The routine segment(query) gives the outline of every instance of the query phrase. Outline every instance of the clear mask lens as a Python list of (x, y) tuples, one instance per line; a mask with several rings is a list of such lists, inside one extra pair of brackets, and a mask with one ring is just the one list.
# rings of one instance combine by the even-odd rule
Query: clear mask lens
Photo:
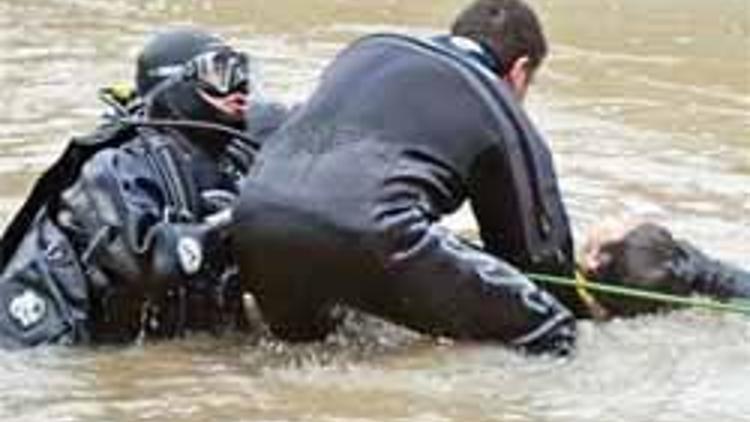
[(248, 93), (250, 80), (250, 72), (249, 59), (247, 55), (230, 49), (224, 49), (216, 51), (212, 51), (199, 55), (192, 60), (194, 68), (193, 74), (202, 89), (211, 95), (223, 97), (236, 92)]

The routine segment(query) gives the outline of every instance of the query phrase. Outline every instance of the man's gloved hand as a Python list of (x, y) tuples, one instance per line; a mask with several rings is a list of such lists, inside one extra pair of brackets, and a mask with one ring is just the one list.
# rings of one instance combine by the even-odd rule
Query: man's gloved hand
[(192, 276), (206, 268), (206, 263), (222, 260), (223, 258), (225, 239), (225, 229), (231, 222), (231, 208), (227, 208), (206, 217), (202, 223), (190, 224), (177, 224), (175, 228), (176, 241), (174, 245), (175, 255), (180, 268), (185, 275)]
[[(201, 192), (204, 206), (211, 214), (198, 223), (173, 223), (164, 229), (168, 232), (162, 242), (161, 248), (166, 250), (166, 256), (161, 257), (162, 268), (177, 267), (185, 276), (193, 276), (205, 268), (205, 262), (219, 257), (223, 243), (223, 235), (224, 229), (231, 221), (231, 208), (238, 195), (230, 191), (217, 189)], [(157, 251), (157, 257), (161, 254)]]
[(182, 227), (178, 230), (176, 242), (174, 246), (178, 264), (183, 273), (188, 276), (192, 276), (198, 273), (203, 266), (206, 259), (204, 249), (209, 244), (208, 240), (211, 236), (210, 230), (203, 224)]
[(194, 276), (204, 270), (207, 264), (216, 256), (220, 256), (223, 243), (221, 239), (223, 227), (215, 223), (203, 222), (199, 223), (165, 223), (159, 230), (153, 248), (153, 259), (152, 263), (154, 276), (160, 279), (167, 279), (179, 283), (187, 277)]

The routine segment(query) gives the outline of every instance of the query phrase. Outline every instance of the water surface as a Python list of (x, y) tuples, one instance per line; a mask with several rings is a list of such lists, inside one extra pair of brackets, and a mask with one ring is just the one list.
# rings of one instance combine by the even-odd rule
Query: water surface
[[(702, 312), (681, 313), (602, 324), (581, 323), (580, 353), (571, 361), (526, 358), (498, 347), (454, 344), (424, 338), (377, 321), (353, 321), (325, 343), (291, 347), (261, 338), (197, 338), (117, 349), (48, 349), (0, 354), (0, 421), (415, 421), (590, 422), (750, 421), (750, 323), (742, 317)], [(746, 0), (567, 0), (538, 0), (534, 2), (544, 21), (552, 44), (551, 57), (529, 99), (529, 109), (555, 151), (562, 186), (578, 236), (603, 216), (626, 214), (654, 218), (718, 257), (750, 268), (750, 5)], [(370, 32), (393, 31), (421, 35), (438, 34), (464, 2), (453, 0), (411, 2), (394, 0), (277, 0), (133, 1), (77, 0), (0, 0), (0, 215), (4, 221), (19, 204), (34, 177), (55, 158), (69, 136), (91, 128), (102, 108), (95, 98), (96, 89), (111, 82), (132, 79), (134, 57), (149, 33), (167, 24), (197, 24), (216, 30), (261, 59), (268, 95), (290, 102), (302, 100), (312, 89), (322, 68), (346, 42)], [(471, 228), (470, 218), (460, 213), (451, 223), (461, 229)]]

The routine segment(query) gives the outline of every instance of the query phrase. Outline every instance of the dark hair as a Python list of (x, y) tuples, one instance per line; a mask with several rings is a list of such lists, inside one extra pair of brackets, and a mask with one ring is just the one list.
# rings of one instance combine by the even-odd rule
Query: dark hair
[(534, 11), (525, 3), (521, 0), (476, 0), (459, 14), (454, 22), (451, 31), (453, 35), (466, 37), (475, 41), (490, 49), (498, 63), (503, 76), (507, 73), (514, 62), (519, 58), (525, 56), (529, 57), (530, 72), (536, 70), (547, 54), (547, 43), (540, 23)]
[[(674, 271), (675, 266), (683, 257), (683, 247), (666, 228), (652, 223), (643, 223), (631, 229), (620, 239), (601, 245), (601, 251), (611, 257), (610, 261), (596, 272), (593, 278), (599, 281), (617, 284), (627, 287), (683, 296), (690, 295), (689, 283), (677, 277)], [(660, 302), (597, 293), (597, 300), (614, 315), (629, 316), (653, 312), (671, 307)]]

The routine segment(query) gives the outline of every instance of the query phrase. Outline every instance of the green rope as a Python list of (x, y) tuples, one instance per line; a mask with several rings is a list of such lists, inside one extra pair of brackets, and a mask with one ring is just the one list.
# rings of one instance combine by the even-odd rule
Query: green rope
[(526, 275), (534, 281), (572, 287), (581, 286), (587, 289), (625, 297), (631, 297), (669, 304), (675, 305), (709, 309), (713, 310), (733, 312), (750, 315), (750, 302), (741, 300), (733, 300), (729, 302), (721, 302), (714, 299), (694, 297), (685, 297), (664, 293), (609, 284), (598, 283), (589, 281), (581, 282), (577, 282), (573, 279), (562, 277), (543, 274), (527, 273)]

